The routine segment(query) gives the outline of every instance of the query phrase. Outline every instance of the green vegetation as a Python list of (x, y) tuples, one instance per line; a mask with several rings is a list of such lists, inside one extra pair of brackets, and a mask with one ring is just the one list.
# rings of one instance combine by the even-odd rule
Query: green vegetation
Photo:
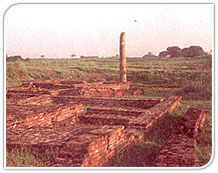
[[(181, 57), (175, 58), (151, 58), (147, 59), (135, 58), (130, 58), (127, 60), (128, 64), (128, 81), (137, 84), (142, 84), (148, 87), (144, 87), (144, 95), (141, 97), (158, 98), (167, 97), (173, 95), (181, 95), (183, 98), (182, 104), (172, 113), (178, 118), (184, 114), (190, 106), (202, 109), (207, 113), (207, 120), (201, 136), (198, 151), (199, 159), (205, 164), (210, 158), (211, 154), (212, 136), (211, 138), (212, 114), (212, 83), (211, 56), (204, 56), (206, 57), (185, 58)], [(64, 79), (94, 81), (102, 81), (115, 82), (119, 80), (119, 60), (115, 58), (97, 58), (87, 59), (31, 59), (27, 61), (21, 61), (7, 62), (7, 88), (14, 87), (21, 85), (23, 81), (39, 79)], [(142, 148), (146, 148), (149, 143), (149, 148), (153, 147), (157, 147), (164, 142), (166, 133), (162, 134), (157, 128), (143, 145)], [(15, 158), (21, 156), (14, 154), (12, 150), (8, 156)], [(167, 125), (165, 121), (161, 122), (168, 127), (169, 121)], [(27, 157), (34, 158), (31, 155)], [(149, 149), (145, 151), (151, 151)]]

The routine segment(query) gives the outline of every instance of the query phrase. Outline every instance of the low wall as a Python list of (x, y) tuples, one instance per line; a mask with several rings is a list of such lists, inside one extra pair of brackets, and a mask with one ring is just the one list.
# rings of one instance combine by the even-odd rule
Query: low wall
[(198, 109), (192, 108), (190, 108), (185, 114), (181, 121), (178, 125), (178, 129), (177, 133), (173, 134), (172, 135), (166, 142), (166, 143), (162, 148), (156, 160), (156, 165), (154, 166), (167, 167), (189, 167), (198, 166), (198, 160), (196, 154), (196, 150), (197, 138), (202, 127), (203, 127), (206, 116), (205, 112), (202, 111)]
[(125, 131), (124, 127), (120, 127), (115, 130), (110, 134), (105, 135), (100, 137), (92, 142), (89, 146), (88, 149), (88, 153), (81, 166), (103, 166), (114, 156), (119, 153), (119, 151), (123, 150), (124, 149), (130, 145), (135, 144), (133, 143), (138, 143), (143, 139), (143, 135), (141, 133), (141, 136), (131, 135), (126, 131)]
[(178, 105), (179, 105), (182, 98), (181, 96), (170, 96), (170, 97), (165, 99), (159, 103), (149, 109), (145, 110), (141, 115), (136, 118), (130, 120), (128, 125), (136, 128), (142, 128), (146, 129), (151, 126), (159, 119), (168, 113), (172, 112), (176, 107)]
[(7, 146), (8, 150), (15, 149), (15, 148), (29, 151), (32, 153), (43, 152), (47, 153), (52, 152), (50, 153), (56, 152), (56, 156), (49, 161), (53, 163), (49, 167), (76, 167), (78, 166), (87, 167), (104, 166), (113, 156), (117, 154), (131, 144), (140, 142), (143, 138), (143, 134), (134, 134), (129, 133), (123, 126), (104, 126), (102, 127), (77, 127), (69, 129), (65, 128), (58, 129), (48, 128), (33, 128), (25, 132), (17, 142), (13, 141), (7, 141)]
[(8, 104), (6, 109), (7, 111), (7, 131), (9, 130), (16, 131), (16, 129), (23, 130), (33, 127), (53, 127), (61, 125), (62, 124), (63, 126), (66, 119), (68, 123), (75, 124), (78, 118), (79, 114), (83, 112), (85, 107), (81, 104), (77, 104), (57, 105), (50, 106), (34, 105), (12, 105)]
[(150, 108), (157, 104), (161, 102), (161, 100), (159, 99), (144, 99), (126, 98), (117, 98), (99, 97), (78, 97), (74, 96), (70, 97), (56, 96), (58, 97), (53, 97), (54, 102), (58, 104), (63, 103), (75, 102), (83, 104), (96, 105), (100, 106), (115, 107), (125, 107), (146, 109)]

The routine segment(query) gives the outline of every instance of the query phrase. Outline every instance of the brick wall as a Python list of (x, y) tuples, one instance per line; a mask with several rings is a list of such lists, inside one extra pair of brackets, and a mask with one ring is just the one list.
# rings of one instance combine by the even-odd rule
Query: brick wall
[(121, 127), (120, 127), (115, 130), (110, 134), (102, 136), (91, 143), (88, 148), (88, 153), (85, 158), (81, 166), (103, 166), (115, 155), (119, 153), (119, 151), (120, 151), (125, 148), (129, 145), (131, 144), (140, 142), (142, 135), (141, 137), (139, 136), (130, 135), (124, 128), (124, 126), (123, 126)]
[(173, 133), (166, 142), (166, 143), (162, 148), (156, 160), (156, 166), (167, 167), (189, 167), (198, 166), (198, 161), (196, 153), (197, 138), (198, 138), (201, 128), (203, 127), (206, 116), (205, 112), (202, 111), (198, 109), (192, 108), (190, 108), (185, 114), (183, 118), (181, 120), (178, 125), (178, 129), (174, 135)]

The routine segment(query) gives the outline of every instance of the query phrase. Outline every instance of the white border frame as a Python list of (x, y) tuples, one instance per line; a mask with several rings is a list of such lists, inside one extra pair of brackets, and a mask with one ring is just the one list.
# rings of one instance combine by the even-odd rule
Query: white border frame
[[(28, 3), (16, 3), (9, 5), (7, 9), (4, 11), (3, 18), (3, 52), (4, 58), (3, 62), (4, 68), (3, 80), (4, 84), (3, 92), (4, 96), (3, 103), (3, 110), (4, 114), (3, 119), (4, 124), (3, 135), (4, 139), (3, 144), (3, 155), (4, 153), (3, 165), (5, 170), (36, 170), (51, 170), (55, 169), (60, 170), (109, 170), (107, 169), (114, 170), (137, 170), (135, 169), (144, 170), (164, 170), (162, 169), (171, 170), (196, 170), (203, 169), (209, 166), (210, 166), (214, 159), (215, 151), (215, 137), (214, 133), (215, 127), (215, 107), (214, 109), (215, 103), (215, 91), (214, 93), (215, 83), (214, 81), (215, 77), (215, 5), (214, 3), (200, 2), (199, 3), (187, 2), (172, 3), (170, 2), (163, 3), (155, 2), (157, 3), (132, 2), (128, 2), (124, 3), (120, 2), (107, 2), (103, 3), (99, 2), (87, 2), (63, 3), (56, 2), (52, 3), (45, 2), (32, 2)], [(7, 167), (6, 164), (6, 110), (6, 62), (4, 57), (6, 57), (5, 46), (6, 45), (5, 40), (4, 29), (5, 31), (5, 25), (4, 25), (6, 13), (13, 7), (17, 5), (25, 5), (28, 4), (57, 4), (55, 5), (62, 4), (77, 5), (77, 4), (81, 5), (86, 4), (90, 5), (95, 4), (93, 5), (104, 4), (104, 5), (111, 4), (118, 5), (127, 4), (131, 5), (138, 4), (143, 4), (141, 5), (150, 4), (178, 4), (176, 5), (183, 4), (209, 4), (213, 5), (213, 14), (214, 12), (213, 19), (214, 23), (213, 24), (213, 34), (212, 32), (213, 39), (212, 43), (213, 41), (212, 51), (213, 49), (212, 58), (212, 111), (212, 153), (211, 157), (209, 161), (206, 165), (199, 167)]]

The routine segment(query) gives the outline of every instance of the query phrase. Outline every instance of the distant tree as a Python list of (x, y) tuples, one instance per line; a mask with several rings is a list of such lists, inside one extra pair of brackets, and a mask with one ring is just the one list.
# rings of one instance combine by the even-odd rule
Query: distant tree
[(148, 55), (153, 56), (153, 53), (152, 52), (148, 52), (147, 56)]
[(158, 57), (151, 52), (148, 52), (147, 54), (142, 57), (145, 58)]
[(205, 53), (202, 47), (198, 46), (192, 46), (188, 47), (190, 48), (193, 56), (201, 56), (205, 55)]
[(72, 54), (71, 57), (75, 57), (76, 55), (77, 54)]
[(166, 57), (170, 55), (168, 51), (161, 51), (158, 56), (161, 57)]
[(25, 61), (30, 61), (30, 58), (25, 58)]
[(171, 46), (173, 47), (168, 47), (167, 50), (169, 53), (171, 57), (177, 57), (181, 56), (181, 49), (177, 46)]
[(190, 57), (203, 56), (208, 54), (203, 50), (203, 48), (199, 46), (190, 46), (190, 47), (182, 49), (181, 53), (182, 55), (182, 56), (186, 57)]
[(7, 57), (7, 61), (20, 61), (24, 60), (21, 56), (17, 55), (18, 56), (11, 56)]
[(183, 48), (181, 51), (182, 56), (185, 57), (192, 57), (192, 54), (190, 48)]
[(41, 58), (44, 58), (46, 56), (44, 55), (40, 55)]

